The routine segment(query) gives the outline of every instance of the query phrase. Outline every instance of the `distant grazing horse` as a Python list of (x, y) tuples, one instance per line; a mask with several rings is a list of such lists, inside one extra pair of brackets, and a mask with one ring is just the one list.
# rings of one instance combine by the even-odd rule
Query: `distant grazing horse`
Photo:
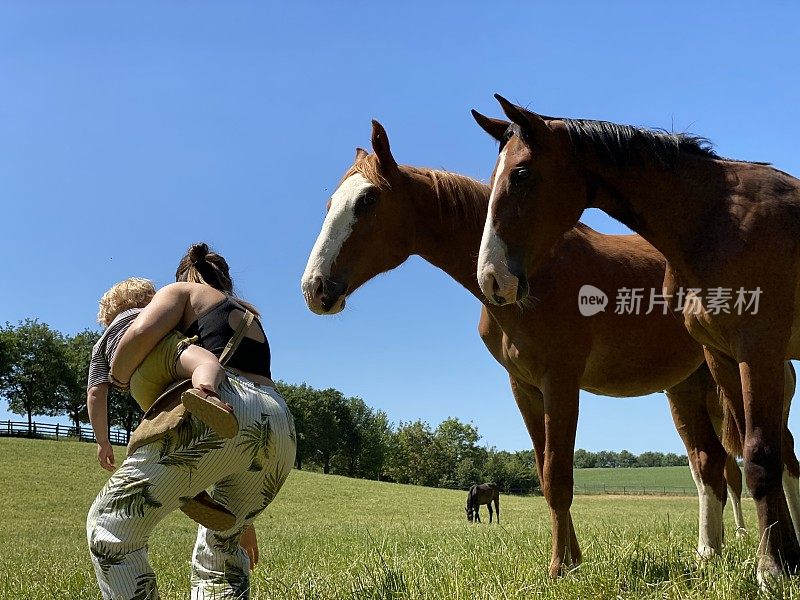
[(465, 511), (466, 509), (467, 518), (470, 523), (475, 522), (480, 524), (479, 506), (486, 504), (489, 514), (489, 523), (491, 523), (493, 514), (492, 507), (492, 502), (494, 502), (494, 507), (497, 514), (497, 524), (500, 525), (499, 489), (495, 483), (473, 484), (468, 492)]
[[(586, 318), (578, 312), (578, 290), (586, 283), (606, 290), (624, 288), (660, 288), (666, 264), (662, 256), (639, 236), (607, 236), (580, 225), (567, 232), (535, 272), (530, 272), (529, 286), (537, 291), (535, 300), (512, 306), (483, 306), (478, 331), (491, 354), (509, 373), (512, 391), (534, 445), (538, 473), (552, 517), (553, 552), (550, 570), (553, 575), (578, 563), (581, 556), (569, 509), (573, 493), (573, 458), (580, 388), (602, 395), (628, 397), (666, 390), (677, 430), (685, 446), (700, 498), (698, 554), (705, 557), (722, 551), (722, 511), (725, 498), (726, 453), (718, 436), (724, 433), (728, 448), (737, 451), (736, 427), (725, 427), (718, 394), (704, 361), (702, 348), (674, 317), (656, 310), (647, 315), (615, 315), (611, 309)], [(320, 234), (313, 248), (301, 283), (308, 307), (317, 314), (336, 314), (344, 308), (347, 296), (376, 275), (394, 268), (415, 253), (450, 275), (477, 298), (483, 298), (476, 279), (477, 253), (489, 201), (489, 187), (470, 178), (446, 172), (398, 165), (392, 156), (386, 133), (380, 124), (373, 122), (372, 155), (361, 149), (330, 200)], [(727, 470), (738, 527), (742, 527), (739, 499), (742, 475), (731, 458)]]
[[(597, 207), (639, 233), (663, 253), (669, 263), (663, 289), (691, 335), (705, 346), (709, 366), (724, 395), (743, 443), (747, 484), (756, 503), (761, 539), (757, 572), (759, 582), (800, 569), (798, 467), (793, 450), (793, 440), (785, 426), (787, 408), (785, 360), (800, 358), (800, 180), (768, 165), (725, 159), (714, 153), (705, 139), (600, 121), (545, 117), (524, 109), (496, 96), (511, 123), (475, 116), (481, 126), (501, 142), (478, 263), (478, 277), (482, 291), (493, 304), (515, 304), (531, 292), (537, 297), (548, 289), (531, 283), (529, 270), (548, 263), (586, 207)], [(691, 289), (694, 301), (683, 301)], [(767, 124), (768, 116), (754, 116)]]

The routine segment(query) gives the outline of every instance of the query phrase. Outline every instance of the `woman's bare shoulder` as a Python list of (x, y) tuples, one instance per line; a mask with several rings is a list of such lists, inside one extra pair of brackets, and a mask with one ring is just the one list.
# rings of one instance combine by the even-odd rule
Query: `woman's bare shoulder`
[(157, 295), (163, 301), (184, 302), (192, 306), (196, 312), (201, 312), (207, 307), (218, 303), (225, 298), (225, 294), (218, 290), (210, 286), (204, 284), (187, 282), (175, 282), (164, 286), (158, 290)]

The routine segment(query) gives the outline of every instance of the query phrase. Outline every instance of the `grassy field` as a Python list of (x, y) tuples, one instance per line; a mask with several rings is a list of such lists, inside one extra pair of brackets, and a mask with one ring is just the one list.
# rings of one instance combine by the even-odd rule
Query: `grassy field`
[(638, 487), (648, 487), (686, 488), (688, 493), (695, 493), (696, 489), (688, 466), (674, 466), (672, 467), (629, 468), (600, 468), (578, 469), (574, 471), (576, 485), (600, 486), (605, 485), (617, 487), (625, 486)]
[[(758, 595), (754, 576), (755, 536), (729, 542), (722, 557), (704, 564), (696, 562), (692, 547), (696, 542), (696, 500), (692, 498), (577, 496), (573, 513), (585, 560), (578, 571), (554, 583), (546, 576), (550, 544), (549, 521), (543, 498), (502, 497), (502, 526), (468, 525), (463, 512), (465, 493), (349, 479), (295, 471), (274, 503), (256, 523), (263, 557), (253, 576), (253, 599), (422, 598), (464, 599), (575, 598), (749, 598)], [(88, 507), (105, 480), (105, 473), (97, 466), (90, 443), (0, 439), (0, 599), (99, 599), (85, 541), (84, 522)], [(189, 560), (195, 528), (181, 513), (174, 513), (156, 530), (149, 549), (164, 600), (189, 598)], [(794, 578), (780, 591), (783, 597), (800, 597), (800, 580)], [(747, 501), (745, 516), (750, 527), (755, 527), (753, 506)], [(726, 525), (731, 531), (733, 517), (726, 512)]]

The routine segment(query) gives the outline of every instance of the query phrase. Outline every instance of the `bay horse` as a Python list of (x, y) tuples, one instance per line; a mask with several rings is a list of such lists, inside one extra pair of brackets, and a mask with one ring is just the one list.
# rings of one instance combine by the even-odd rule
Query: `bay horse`
[[(707, 360), (743, 441), (746, 481), (756, 503), (761, 540), (756, 573), (760, 584), (800, 568), (798, 477), (800, 473), (793, 451), (793, 439), (784, 425), (787, 411), (785, 360), (800, 358), (800, 181), (768, 164), (737, 161), (718, 156), (703, 138), (599, 121), (546, 117), (524, 109), (496, 95), (510, 123), (473, 114), (481, 127), (502, 143), (492, 178), (491, 198), (480, 249), (478, 277), (482, 291), (493, 304), (512, 304), (541, 289), (528, 285), (528, 270), (547, 260), (587, 207), (596, 207), (640, 234), (665, 256), (669, 264), (663, 284), (664, 294), (693, 337), (705, 346)], [(734, 296), (737, 304), (721, 309), (720, 292)]]
[(497, 515), (497, 524), (500, 525), (499, 488), (494, 482), (480, 484), (475, 484), (471, 486), (468, 492), (465, 510), (469, 522), (481, 523), (479, 509), (480, 505), (486, 505), (489, 513), (489, 522), (491, 525), (493, 516), (492, 501)]
[[(573, 492), (572, 467), (580, 388), (602, 395), (628, 397), (666, 390), (676, 428), (685, 446), (700, 498), (698, 552), (705, 557), (721, 552), (726, 453), (717, 436), (737, 431), (723, 425), (723, 414), (714, 383), (705, 365), (702, 348), (674, 317), (657, 312), (644, 316), (598, 314), (591, 319), (581, 316), (576, 303), (582, 283), (636, 287), (662, 285), (665, 259), (639, 236), (606, 236), (581, 224), (569, 231), (537, 271), (530, 274), (530, 286), (538, 290), (536, 301), (513, 306), (482, 305), (478, 330), (489, 352), (509, 373), (511, 388), (535, 449), (537, 470), (552, 515), (553, 551), (550, 572), (555, 575), (579, 562), (581, 554), (569, 511)], [(372, 154), (361, 148), (330, 200), (321, 231), (310, 254), (300, 287), (310, 310), (318, 314), (335, 314), (344, 309), (347, 297), (367, 281), (417, 255), (449, 274), (479, 300), (484, 298), (476, 281), (477, 255), (491, 189), (478, 181), (448, 172), (397, 165), (392, 155), (384, 128), (373, 121)], [(738, 528), (743, 527), (739, 505), (741, 474), (732, 458), (727, 463)], [(736, 453), (736, 439), (725, 442)]]

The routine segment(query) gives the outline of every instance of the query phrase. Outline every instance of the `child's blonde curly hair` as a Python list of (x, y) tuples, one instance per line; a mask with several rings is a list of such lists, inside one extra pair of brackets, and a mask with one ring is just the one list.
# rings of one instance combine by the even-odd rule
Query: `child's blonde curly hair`
[(128, 309), (145, 307), (152, 299), (156, 291), (153, 282), (145, 278), (132, 277), (116, 284), (103, 295), (99, 303), (98, 322), (105, 327), (108, 327), (115, 317), (120, 313)]

